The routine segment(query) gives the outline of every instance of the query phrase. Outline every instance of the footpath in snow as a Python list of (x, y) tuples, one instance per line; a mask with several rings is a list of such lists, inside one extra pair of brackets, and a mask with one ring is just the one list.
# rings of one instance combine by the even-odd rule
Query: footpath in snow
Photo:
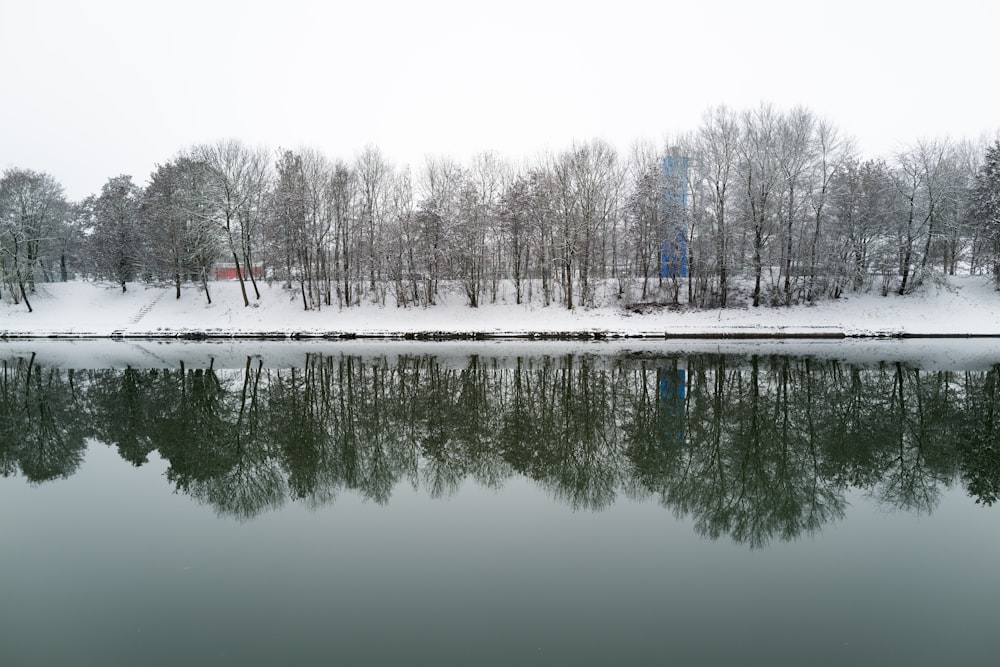
[(261, 284), (262, 298), (245, 308), (237, 282), (213, 283), (211, 305), (197, 289), (188, 286), (177, 300), (172, 287), (130, 284), (127, 293), (108, 283), (77, 282), (41, 284), (32, 299), (33, 313), (22, 304), (0, 301), (0, 338), (66, 337), (71, 338), (267, 337), (392, 338), (522, 338), (545, 337), (644, 338), (725, 337), (807, 337), (1000, 336), (1000, 296), (988, 277), (960, 276), (929, 283), (910, 295), (853, 294), (813, 305), (782, 308), (746, 307), (706, 310), (667, 307), (634, 309), (622, 305), (569, 310), (558, 306), (491, 304), (469, 309), (457, 295), (442, 304), (428, 308), (367, 305), (351, 308), (304, 311), (296, 292)]

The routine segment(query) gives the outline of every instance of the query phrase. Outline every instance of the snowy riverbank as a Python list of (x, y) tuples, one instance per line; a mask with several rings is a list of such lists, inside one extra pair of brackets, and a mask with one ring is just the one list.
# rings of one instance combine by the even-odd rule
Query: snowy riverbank
[(108, 337), (319, 337), (424, 338), (447, 337), (518, 338), (565, 336), (609, 338), (720, 337), (803, 337), (1000, 336), (1000, 296), (988, 277), (961, 276), (922, 286), (918, 292), (907, 296), (868, 294), (854, 295), (813, 305), (784, 308), (744, 307), (708, 310), (645, 308), (641, 314), (621, 306), (567, 310), (559, 306), (488, 304), (475, 309), (465, 306), (458, 295), (443, 304), (427, 308), (366, 305), (358, 308), (304, 311), (296, 293), (263, 284), (261, 299), (244, 308), (237, 283), (215, 283), (212, 305), (193, 287), (185, 288), (181, 299), (175, 299), (173, 287), (131, 284), (126, 294), (112, 284), (80, 282), (42, 284), (32, 299), (33, 313), (23, 306), (0, 301), (0, 338), (45, 337), (95, 338)]

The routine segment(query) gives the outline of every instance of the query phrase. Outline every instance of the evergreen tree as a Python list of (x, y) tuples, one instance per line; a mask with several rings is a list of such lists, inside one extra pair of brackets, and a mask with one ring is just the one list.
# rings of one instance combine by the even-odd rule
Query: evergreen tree
[(993, 264), (993, 272), (996, 283), (1000, 289), (1000, 139), (986, 149), (985, 160), (977, 175), (973, 195), (972, 211), (976, 222), (982, 231), (982, 236), (986, 239)]

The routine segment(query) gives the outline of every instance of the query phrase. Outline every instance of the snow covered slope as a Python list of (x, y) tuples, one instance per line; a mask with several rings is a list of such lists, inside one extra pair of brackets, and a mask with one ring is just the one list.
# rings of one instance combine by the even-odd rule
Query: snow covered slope
[(438, 336), (523, 337), (555, 335), (609, 337), (764, 336), (969, 336), (1000, 336), (1000, 297), (988, 277), (962, 276), (923, 286), (917, 293), (905, 296), (869, 294), (854, 295), (809, 306), (782, 308), (732, 308), (720, 310), (645, 308), (639, 313), (621, 306), (570, 310), (557, 306), (498, 304), (468, 309), (457, 296), (448, 303), (428, 308), (367, 305), (348, 309), (329, 308), (321, 311), (304, 311), (295, 293), (263, 284), (261, 299), (244, 308), (237, 283), (215, 283), (212, 305), (194, 288), (186, 288), (179, 301), (170, 287), (130, 285), (127, 293), (110, 284), (78, 282), (43, 284), (32, 300), (34, 312), (29, 313), (23, 304), (0, 303), (0, 337), (277, 336), (433, 337)]

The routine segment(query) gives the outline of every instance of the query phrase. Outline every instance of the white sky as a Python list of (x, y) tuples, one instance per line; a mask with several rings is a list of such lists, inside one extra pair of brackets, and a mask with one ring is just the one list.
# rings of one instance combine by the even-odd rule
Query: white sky
[(154, 167), (194, 143), (233, 137), (272, 148), (310, 146), (347, 160), (371, 142), (397, 163), (418, 166), (425, 154), (447, 154), (463, 160), (488, 148), (518, 159), (600, 136), (625, 149), (636, 138), (661, 142), (666, 136), (695, 129), (707, 107), (722, 103), (741, 110), (767, 100), (784, 108), (801, 103), (854, 136), (865, 155), (888, 155), (921, 137), (993, 137), (1000, 127), (1000, 52), (997, 47), (1000, 6), (995, 0), (786, 2), (777, 0), (657, 2), (437, 1), (221, 1), (0, 0), (0, 168), (21, 167), (50, 172), (75, 200), (97, 191), (108, 178), (126, 172), (143, 185)]

